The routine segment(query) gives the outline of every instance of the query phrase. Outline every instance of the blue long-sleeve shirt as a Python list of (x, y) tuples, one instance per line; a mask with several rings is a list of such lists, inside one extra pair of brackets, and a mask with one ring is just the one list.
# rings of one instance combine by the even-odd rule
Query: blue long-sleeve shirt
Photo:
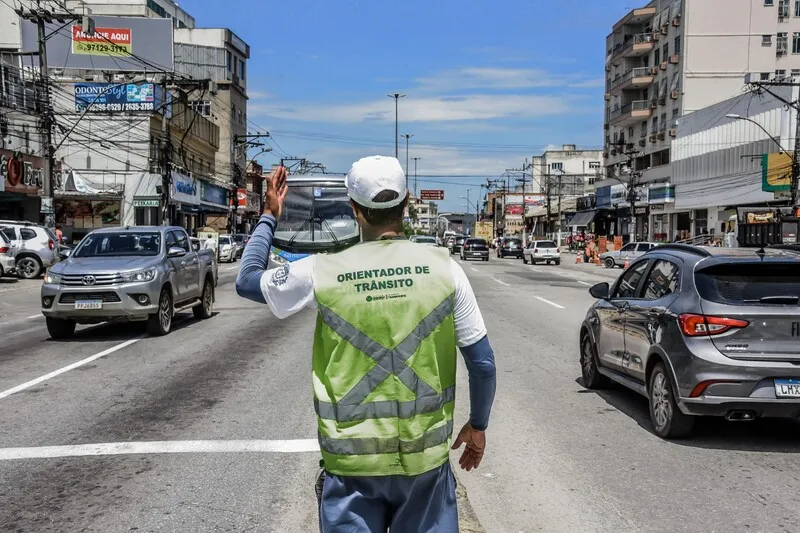
[[(275, 217), (265, 214), (260, 219), (249, 240), (242, 257), (240, 270), (236, 282), (236, 290), (240, 296), (262, 304), (268, 303), (267, 291), (269, 286), (279, 284), (289, 296), (291, 302), (282, 301), (280, 310), (274, 302), (270, 302), (270, 307), (279, 318), (284, 318), (305, 307), (315, 305), (313, 290), (299, 282), (297, 287), (292, 286), (294, 279), (289, 279), (290, 269), (293, 275), (304, 272), (306, 265), (303, 258), (296, 263), (268, 270), (268, 265), (276, 223)], [(470, 423), (475, 429), (483, 430), (487, 429), (496, 388), (496, 369), (493, 351), (489, 342), (488, 336), (484, 334), (474, 342), (460, 348), (469, 374), (470, 400)], [(478, 313), (471, 287), (464, 295), (467, 306), (474, 306), (471, 312)], [(458, 323), (458, 312), (455, 319)]]

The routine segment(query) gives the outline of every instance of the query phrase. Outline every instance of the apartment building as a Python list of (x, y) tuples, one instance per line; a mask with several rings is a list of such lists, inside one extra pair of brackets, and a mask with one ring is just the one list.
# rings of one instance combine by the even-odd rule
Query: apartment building
[(91, 11), (93, 15), (102, 16), (120, 16), (133, 17), (164, 18), (173, 19), (175, 29), (184, 28), (195, 28), (195, 19), (179, 6), (177, 2), (169, 0), (81, 0)]
[[(630, 169), (640, 174), (636, 181), (641, 184), (658, 183), (665, 191), (670, 187), (672, 147), (677, 134), (680, 117), (742, 94), (746, 75), (763, 80), (800, 74), (800, 0), (654, 0), (644, 6), (629, 10), (613, 27), (606, 40), (605, 146), (603, 155), (607, 176), (612, 179), (602, 184), (624, 189)], [(633, 214), (618, 209), (622, 204), (612, 201), (609, 207), (618, 210), (610, 225), (617, 233), (647, 235), (649, 211), (642, 206)]]

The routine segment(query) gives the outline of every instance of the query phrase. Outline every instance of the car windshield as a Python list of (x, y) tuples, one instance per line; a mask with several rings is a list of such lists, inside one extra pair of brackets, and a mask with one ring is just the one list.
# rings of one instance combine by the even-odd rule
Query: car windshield
[(234, 235), (233, 238), (237, 243), (243, 243), (244, 241), (245, 236), (243, 235)]
[(475, 247), (485, 247), (487, 246), (487, 242), (483, 239), (468, 239), (465, 241), (465, 245), (467, 245)]
[(157, 232), (130, 232), (104, 233), (93, 233), (86, 236), (72, 256), (77, 258), (96, 257), (131, 256), (154, 256), (159, 254), (161, 247), (161, 234)]
[(504, 244), (505, 245), (519, 245), (521, 244), (521, 240), (519, 239), (505, 239)]
[(219, 240), (219, 244), (222, 245), (230, 245), (231, 243), (231, 238), (229, 237), (220, 237)]
[(436, 241), (436, 239), (432, 237), (417, 237), (414, 242), (420, 243), (424, 243), (428, 244), (437, 242)]

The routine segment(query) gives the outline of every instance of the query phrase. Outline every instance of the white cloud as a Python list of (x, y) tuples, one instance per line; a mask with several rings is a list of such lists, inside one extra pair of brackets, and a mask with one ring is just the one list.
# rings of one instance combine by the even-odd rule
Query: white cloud
[(527, 89), (549, 87), (559, 87), (582, 88), (601, 86), (604, 80), (599, 80), (588, 78), (580, 74), (554, 74), (543, 70), (528, 68), (485, 67), (468, 67), (460, 69), (444, 71), (428, 77), (423, 77), (416, 80), (422, 90), (448, 92), (446, 91), (479, 89), (502, 90)]
[[(503, 118), (527, 118), (567, 113), (570, 109), (570, 104), (565, 98), (558, 96), (522, 95), (493, 95), (471, 94), (473, 95), (414, 98), (408, 98), (401, 101), (400, 112), (403, 122), (437, 122), (498, 119)], [(345, 104), (286, 104), (252, 103), (248, 105), (248, 113), (252, 116), (266, 116), (290, 120), (345, 123), (356, 123), (368, 121), (394, 122), (394, 105), (388, 98), (361, 103)]]
[(252, 90), (248, 90), (247, 94), (250, 100), (261, 100), (275, 97), (274, 94), (269, 92), (264, 91)]

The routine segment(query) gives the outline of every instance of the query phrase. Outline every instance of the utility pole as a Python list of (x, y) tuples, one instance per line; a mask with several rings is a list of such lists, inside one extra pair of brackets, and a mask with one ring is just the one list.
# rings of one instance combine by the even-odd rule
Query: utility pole
[[(162, 115), (162, 141), (163, 143), (161, 153), (162, 182), (161, 203), (162, 218), (161, 225), (171, 225), (169, 209), (171, 191), (172, 175), (172, 161), (171, 163), (172, 153), (171, 130), (169, 126), (170, 119), (166, 107)], [(168, 89), (168, 83), (167, 78), (165, 75), (162, 84), (162, 90), (165, 103), (168, 103), (170, 96)]]
[[(269, 138), (270, 134), (266, 132), (263, 134), (248, 134), (244, 135), (234, 134), (232, 138), (234, 163), (231, 191), (232, 204), (230, 212), (229, 223), (229, 232), (234, 234), (236, 227), (236, 219), (238, 208), (238, 191), (245, 185), (242, 180), (243, 172), (238, 162), (240, 156), (243, 152), (245, 156), (250, 148), (262, 147), (261, 153), (269, 152), (273, 149), (267, 146), (262, 142), (257, 142), (262, 138)], [(283, 159), (280, 164), (283, 165)]]
[(406, 166), (405, 170), (406, 180), (406, 189), (408, 189), (409, 173), (409, 139), (415, 135), (412, 134), (403, 134), (402, 137), (404, 137), (406, 141)]
[(630, 238), (630, 242), (636, 242), (637, 217), (635, 212), (636, 206), (636, 188), (638, 184), (639, 172), (634, 170), (635, 162), (635, 158), (639, 155), (638, 151), (633, 149), (631, 144), (626, 144), (623, 140), (615, 144), (621, 153), (627, 158), (628, 168), (628, 178), (627, 183), (618, 177), (614, 176), (614, 178), (626, 187), (626, 195), (629, 203), (631, 219), (629, 230)]
[(556, 230), (557, 236), (557, 245), (560, 249), (561, 243), (562, 216), (562, 183), (563, 173), (559, 173), (558, 178), (558, 205), (557, 226)]
[(413, 157), (414, 163), (414, 195), (416, 198), (417, 194), (417, 161), (421, 159), (421, 157)]
[(44, 155), (44, 173), (41, 194), (41, 206), (40, 211), (45, 214), (45, 226), (52, 228), (55, 223), (55, 212), (54, 201), (56, 184), (54, 178), (55, 165), (53, 139), (53, 113), (50, 95), (50, 85), (46, 43), (50, 36), (46, 34), (45, 24), (56, 20), (62, 23), (69, 20), (83, 19), (83, 24), (89, 32), (94, 32), (94, 22), (90, 17), (68, 13), (56, 13), (43, 8), (40, 0), (37, 0), (35, 9), (26, 10), (20, 8), (16, 10), (17, 15), (36, 24), (37, 28), (39, 67), (40, 80), (44, 102), (41, 120), (41, 128), (43, 133)]
[(395, 158), (399, 159), (399, 134), (398, 123), (399, 99), (405, 97), (405, 94), (398, 93), (388, 94), (389, 97), (394, 98), (395, 102)]

